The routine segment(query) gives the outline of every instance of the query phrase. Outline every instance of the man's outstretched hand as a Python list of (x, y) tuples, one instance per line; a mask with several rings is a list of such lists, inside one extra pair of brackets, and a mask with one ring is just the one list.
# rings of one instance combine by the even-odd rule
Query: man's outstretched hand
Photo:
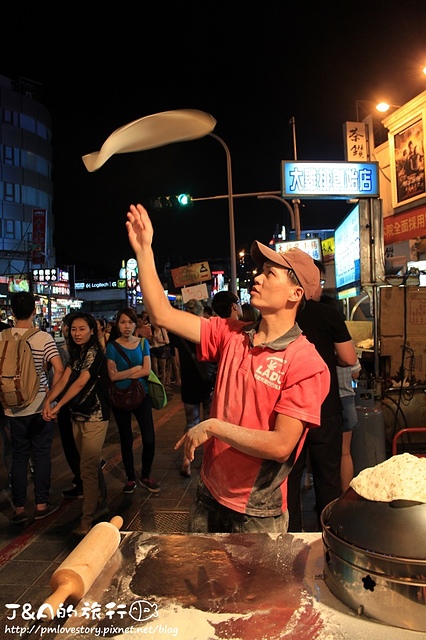
[(126, 226), (130, 244), (136, 256), (142, 252), (146, 248), (151, 247), (153, 235), (153, 227), (147, 212), (141, 204), (134, 205), (132, 204), (127, 214), (127, 219)]
[(183, 444), (184, 448), (184, 454), (190, 461), (194, 461), (194, 454), (196, 449), (207, 441), (211, 437), (208, 430), (213, 421), (208, 419), (189, 429), (179, 440), (174, 447), (175, 450), (179, 449)]

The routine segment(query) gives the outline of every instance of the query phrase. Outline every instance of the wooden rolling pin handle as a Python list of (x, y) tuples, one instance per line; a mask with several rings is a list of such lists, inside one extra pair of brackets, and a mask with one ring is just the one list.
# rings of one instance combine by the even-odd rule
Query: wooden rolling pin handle
[(75, 604), (84, 594), (84, 586), (80, 577), (74, 572), (70, 571), (65, 574), (66, 570), (64, 570), (59, 577), (59, 581), (53, 593), (44, 601), (43, 605), (50, 605), (51, 609), (49, 607), (45, 607), (44, 614), (47, 620), (51, 621), (56, 617), (59, 607), (65, 603), (69, 597), (71, 593), (82, 595), (73, 598)]
[[(49, 621), (56, 617), (57, 612), (61, 604), (63, 604), (69, 599), (75, 604), (80, 600), (96, 578), (98, 574), (91, 574), (89, 584), (88, 581), (87, 568), (90, 563), (90, 556), (87, 555), (90, 550), (90, 545), (92, 538), (96, 540), (100, 528), (101, 531), (106, 529), (112, 531), (110, 525), (119, 530), (123, 524), (123, 517), (116, 516), (111, 519), (109, 523), (98, 523), (79, 544), (76, 548), (52, 575), (51, 580), (51, 586), (54, 591), (51, 595), (43, 604), (51, 606), (51, 610), (47, 606), (44, 612), (46, 617)], [(74, 563), (76, 552), (78, 557), (76, 570), (69, 566), (68, 559), (73, 559)], [(83, 561), (82, 554), (78, 555), (78, 550), (82, 548), (82, 544), (84, 548), (86, 556)], [(118, 547), (119, 537), (119, 533), (117, 543), (117, 534), (113, 536)], [(105, 563), (110, 559), (111, 555), (105, 558)], [(102, 570), (102, 565), (99, 565), (98, 571)], [(110, 548), (110, 554), (114, 551)], [(82, 573), (83, 568), (87, 571)]]
[(123, 524), (123, 518), (120, 516), (114, 516), (110, 521), (110, 523), (114, 525), (119, 530), (120, 530)]

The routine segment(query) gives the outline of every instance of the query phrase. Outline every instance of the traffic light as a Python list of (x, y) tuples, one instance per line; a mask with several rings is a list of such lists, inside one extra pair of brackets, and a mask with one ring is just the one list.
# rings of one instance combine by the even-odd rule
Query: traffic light
[(183, 206), (187, 206), (191, 204), (191, 196), (188, 194), (180, 194), (177, 198), (179, 205)]
[(179, 195), (161, 196), (151, 199), (151, 206), (155, 209), (159, 209), (177, 207), (181, 207), (190, 206), (192, 203), (192, 197), (188, 194), (181, 194)]

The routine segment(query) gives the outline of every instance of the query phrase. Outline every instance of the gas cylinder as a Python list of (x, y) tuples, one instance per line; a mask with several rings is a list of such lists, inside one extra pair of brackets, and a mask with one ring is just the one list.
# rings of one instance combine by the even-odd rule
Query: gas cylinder
[(374, 389), (371, 389), (358, 385), (356, 392), (356, 404), (358, 419), (358, 425), (353, 431), (351, 443), (351, 451), (354, 467), (354, 477), (365, 468), (372, 467), (386, 460), (385, 431), (384, 419), (381, 402), (375, 395)]

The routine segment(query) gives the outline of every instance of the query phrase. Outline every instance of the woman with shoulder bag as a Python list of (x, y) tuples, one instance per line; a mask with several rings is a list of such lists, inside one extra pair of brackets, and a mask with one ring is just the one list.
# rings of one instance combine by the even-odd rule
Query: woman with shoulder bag
[(128, 494), (133, 493), (136, 487), (136, 478), (134, 465), (133, 448), (132, 412), (138, 423), (142, 438), (142, 464), (140, 484), (151, 492), (158, 493), (161, 487), (150, 477), (155, 451), (155, 435), (151, 402), (149, 397), (147, 384), (144, 378), (148, 376), (151, 370), (150, 346), (147, 340), (134, 335), (137, 323), (137, 317), (133, 309), (125, 308), (118, 312), (116, 323), (119, 332), (119, 336), (116, 340), (108, 342), (106, 354), (108, 365), (108, 372), (111, 384), (116, 386), (120, 390), (130, 389), (134, 380), (143, 387), (144, 396), (136, 407), (129, 403), (130, 408), (114, 405), (114, 387), (111, 391), (112, 409), (117, 425), (120, 437), (122, 459), (128, 481), (123, 488), (123, 493)]
[[(98, 333), (95, 319), (90, 313), (76, 312), (72, 317), (68, 340), (69, 362), (60, 380), (47, 395), (43, 410), (43, 417), (47, 420), (56, 419), (58, 412), (67, 403), (70, 409), (74, 438), (80, 457), (80, 471), (83, 487), (83, 501), (81, 523), (73, 532), (79, 536), (84, 536), (89, 532), (95, 519), (101, 515), (106, 515), (107, 509), (105, 480), (100, 465), (101, 454), (108, 426), (110, 414), (109, 386), (106, 359), (98, 340)], [(61, 395), (56, 405), (51, 408), (51, 403)]]

